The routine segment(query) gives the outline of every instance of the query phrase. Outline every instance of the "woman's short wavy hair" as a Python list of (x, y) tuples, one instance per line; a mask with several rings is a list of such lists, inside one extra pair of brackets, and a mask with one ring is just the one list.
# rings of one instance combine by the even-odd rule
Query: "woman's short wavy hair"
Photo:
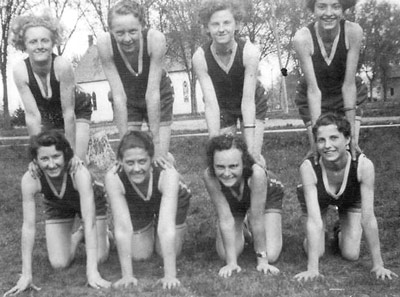
[(47, 29), (51, 32), (51, 36), (52, 42), (54, 46), (62, 44), (64, 33), (64, 28), (56, 17), (53, 16), (50, 10), (44, 10), (38, 14), (32, 14), (34, 13), (19, 16), (15, 18), (10, 27), (11, 30), (10, 39), (11, 44), (18, 50), (25, 51), (25, 33), (28, 28), (37, 27), (43, 27)]
[(351, 136), (351, 127), (349, 121), (343, 116), (333, 113), (328, 113), (319, 117), (316, 122), (312, 129), (313, 135), (315, 140), (316, 140), (318, 131), (319, 128), (323, 126), (336, 125), (339, 132), (343, 134), (345, 138), (350, 138)]
[(117, 15), (127, 15), (131, 14), (135, 17), (138, 18), (143, 27), (144, 25), (145, 27), (145, 11), (144, 7), (134, 0), (120, 0), (113, 6), (109, 9), (107, 21), (108, 21), (108, 27), (110, 31), (112, 27), (112, 21), (116, 14)]
[[(339, 0), (339, 2), (342, 6), (343, 10), (344, 11), (354, 6), (357, 2), (357, 0)], [(317, 0), (305, 0), (306, 4), (306, 7), (312, 12), (314, 12), (315, 4)]]
[(248, 151), (248, 148), (243, 138), (236, 135), (228, 134), (223, 134), (212, 138), (208, 141), (206, 150), (207, 156), (207, 161), (208, 169), (211, 175), (215, 177), (214, 162), (214, 158), (215, 152), (220, 151), (228, 150), (232, 148), (235, 148), (242, 152), (243, 171), (243, 175), (245, 178), (251, 176), (253, 172), (252, 167), (255, 163), (255, 161)]
[(134, 148), (140, 148), (146, 151), (151, 158), (155, 157), (154, 156), (154, 145), (153, 141), (151, 137), (148, 133), (140, 131), (128, 131), (122, 138), (119, 144), (117, 151), (117, 159), (121, 161), (123, 158), (125, 151)]
[(209, 21), (211, 17), (215, 12), (229, 9), (232, 13), (236, 22), (240, 22), (244, 19), (246, 14), (242, 4), (241, 4), (239, 0), (204, 0), (202, 3), (198, 14), (200, 21), (204, 27), (207, 27)]
[(55, 130), (49, 130), (40, 133), (36, 136), (32, 136), (30, 140), (29, 152), (30, 158), (32, 161), (37, 159), (38, 149), (41, 147), (49, 147), (54, 145), (56, 150), (63, 152), (65, 164), (68, 165), (74, 154), (73, 150), (70, 144), (63, 134)]

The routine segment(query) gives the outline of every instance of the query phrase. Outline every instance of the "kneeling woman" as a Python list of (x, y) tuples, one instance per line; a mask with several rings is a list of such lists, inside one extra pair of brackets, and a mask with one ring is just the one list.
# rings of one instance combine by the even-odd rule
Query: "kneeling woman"
[(249, 153), (245, 142), (237, 136), (229, 135), (220, 135), (210, 140), (207, 146), (207, 153), (208, 167), (205, 172), (204, 180), (210, 196), (215, 205), (218, 217), (218, 223), (216, 245), (219, 256), (226, 261), (226, 265), (220, 269), (219, 275), (223, 277), (230, 277), (233, 271), (241, 272), (241, 268), (237, 265), (237, 257), (244, 249), (244, 233), (243, 229), (245, 216), (248, 215), (254, 243), (254, 247), (257, 257), (257, 270), (262, 272), (275, 274), (280, 271), (268, 262), (275, 262), (278, 258), (282, 248), (282, 239), (281, 216), (283, 192), (283, 185), (273, 177), (271, 173), (257, 165)]
[(173, 166), (163, 168), (152, 165), (154, 154), (154, 145), (150, 136), (143, 132), (137, 131), (129, 131), (123, 137), (118, 148), (117, 155), (120, 169), (113, 168), (106, 175), (105, 183), (114, 223), (115, 239), (119, 256), (122, 274), (122, 278), (113, 285), (116, 287), (137, 284), (137, 280), (133, 275), (132, 263), (131, 258), (135, 260), (141, 260), (149, 258), (153, 253), (154, 249), (164, 260), (164, 277), (160, 280), (164, 288), (172, 288), (181, 284), (176, 276), (176, 257), (180, 252), (186, 227), (186, 216), (191, 195), (184, 184), (179, 181), (179, 174)]
[[(85, 241), (87, 257), (87, 272), (88, 284), (94, 288), (109, 287), (110, 283), (102, 278), (98, 271), (97, 263), (108, 258), (109, 244), (107, 235), (106, 204), (103, 191), (96, 185), (94, 190), (90, 173), (84, 166), (79, 166), (74, 174), (70, 174), (68, 165), (74, 153), (70, 145), (63, 134), (53, 131), (46, 131), (32, 137), (30, 145), (30, 153), (32, 161), (36, 163), (41, 172), (40, 179), (33, 178), (29, 172), (24, 173), (21, 183), (23, 206), (22, 249), (22, 273), (17, 285), (4, 295), (16, 294), (30, 288), (38, 289), (32, 284), (32, 257), (36, 228), (36, 212), (35, 207), (38, 194), (42, 194), (46, 217), (45, 226), (47, 247), (50, 263), (55, 268), (64, 268), (69, 266), (75, 255), (76, 249), (80, 241), (85, 237)], [(75, 217), (77, 213), (82, 219), (84, 228), (72, 233)]]

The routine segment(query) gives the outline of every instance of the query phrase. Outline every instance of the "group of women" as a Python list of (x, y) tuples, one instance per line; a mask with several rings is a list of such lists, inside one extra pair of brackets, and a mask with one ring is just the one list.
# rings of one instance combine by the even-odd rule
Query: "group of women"
[[(168, 75), (162, 66), (166, 50), (165, 37), (160, 31), (145, 27), (145, 10), (133, 0), (120, 0), (108, 12), (109, 31), (98, 38), (99, 57), (110, 86), (113, 99), (114, 117), (121, 139), (117, 151), (118, 163), (106, 173), (104, 187), (94, 180), (85, 165), (89, 134), (90, 100), (76, 88), (71, 64), (63, 58), (53, 54), (53, 49), (61, 40), (61, 29), (56, 19), (47, 14), (40, 16), (31, 15), (18, 17), (12, 25), (13, 45), (29, 55), (14, 68), (14, 78), (25, 108), (28, 131), (31, 137), (30, 154), (32, 162), (21, 183), (23, 203), (22, 252), (22, 274), (17, 284), (4, 295), (16, 294), (28, 288), (37, 288), (32, 282), (32, 255), (35, 233), (35, 206), (38, 192), (42, 194), (45, 211), (47, 248), (51, 265), (56, 269), (69, 266), (74, 257), (78, 244), (85, 238), (88, 284), (96, 289), (112, 285), (99, 274), (97, 265), (108, 258), (110, 242), (106, 217), (107, 203), (110, 208), (114, 227), (113, 236), (118, 252), (122, 277), (113, 284), (117, 287), (138, 283), (133, 274), (132, 260), (148, 259), (155, 250), (164, 260), (164, 277), (160, 280), (164, 288), (178, 287), (176, 259), (181, 250), (186, 227), (186, 220), (191, 194), (174, 167), (175, 159), (169, 152), (172, 117), (173, 89)], [(374, 272), (378, 278), (391, 278), (396, 275), (384, 267), (380, 252), (378, 230), (373, 208), (374, 167), (371, 161), (358, 148), (358, 106), (365, 98), (365, 87), (355, 75), (362, 36), (361, 28), (357, 24), (344, 20), (344, 11), (355, 5), (355, 0), (307, 0), (306, 4), (314, 14), (315, 22), (297, 32), (294, 43), (304, 76), (299, 84), (296, 100), (302, 118), (308, 128), (311, 150), (300, 169), (302, 184), (299, 188), (298, 197), (304, 213), (306, 234), (304, 248), (308, 256), (307, 270), (295, 276), (299, 281), (319, 277), (318, 260), (324, 252), (324, 216), (329, 203), (339, 207), (340, 228), (337, 232), (338, 244), (344, 258), (354, 260), (358, 258), (361, 235), (364, 230), (371, 252)], [(267, 107), (265, 91), (257, 79), (259, 52), (255, 45), (237, 37), (243, 15), (239, 1), (204, 0), (199, 12), (199, 17), (210, 40), (195, 51), (192, 64), (204, 95), (206, 121), (210, 138), (207, 146), (207, 167), (203, 177), (206, 188), (215, 206), (218, 218), (216, 237), (217, 254), (227, 263), (219, 271), (219, 276), (226, 277), (241, 270), (236, 261), (244, 246), (244, 234), (251, 234), (259, 272), (276, 274), (280, 270), (271, 264), (277, 261), (282, 249), (282, 202), (284, 195), (283, 186), (274, 174), (268, 170), (262, 152), (264, 122)], [(75, 216), (82, 218), (82, 227), (74, 230)], [(148, 123), (151, 134), (140, 131), (144, 120)], [(235, 135), (239, 122), (244, 138)]]

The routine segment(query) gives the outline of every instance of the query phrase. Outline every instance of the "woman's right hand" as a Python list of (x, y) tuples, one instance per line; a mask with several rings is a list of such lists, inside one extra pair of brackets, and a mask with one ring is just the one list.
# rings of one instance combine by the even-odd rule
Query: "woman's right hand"
[(31, 277), (27, 277), (23, 275), (22, 274), (19, 280), (15, 286), (4, 294), (3, 297), (14, 295), (16, 295), (30, 288), (36, 291), (40, 291), (41, 289), (33, 284), (32, 282), (32, 278)]

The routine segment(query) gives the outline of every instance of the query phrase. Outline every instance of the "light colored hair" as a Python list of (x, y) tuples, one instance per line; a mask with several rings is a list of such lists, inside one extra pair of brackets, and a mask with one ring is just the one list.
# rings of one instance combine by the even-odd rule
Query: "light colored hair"
[(57, 18), (53, 16), (50, 10), (47, 9), (38, 14), (29, 14), (23, 15), (16, 17), (10, 27), (11, 31), (10, 38), (10, 43), (17, 49), (23, 51), (25, 50), (25, 33), (28, 28), (37, 27), (43, 27), (47, 29), (51, 32), (51, 39), (54, 46), (61, 44), (63, 39), (64, 29)]

